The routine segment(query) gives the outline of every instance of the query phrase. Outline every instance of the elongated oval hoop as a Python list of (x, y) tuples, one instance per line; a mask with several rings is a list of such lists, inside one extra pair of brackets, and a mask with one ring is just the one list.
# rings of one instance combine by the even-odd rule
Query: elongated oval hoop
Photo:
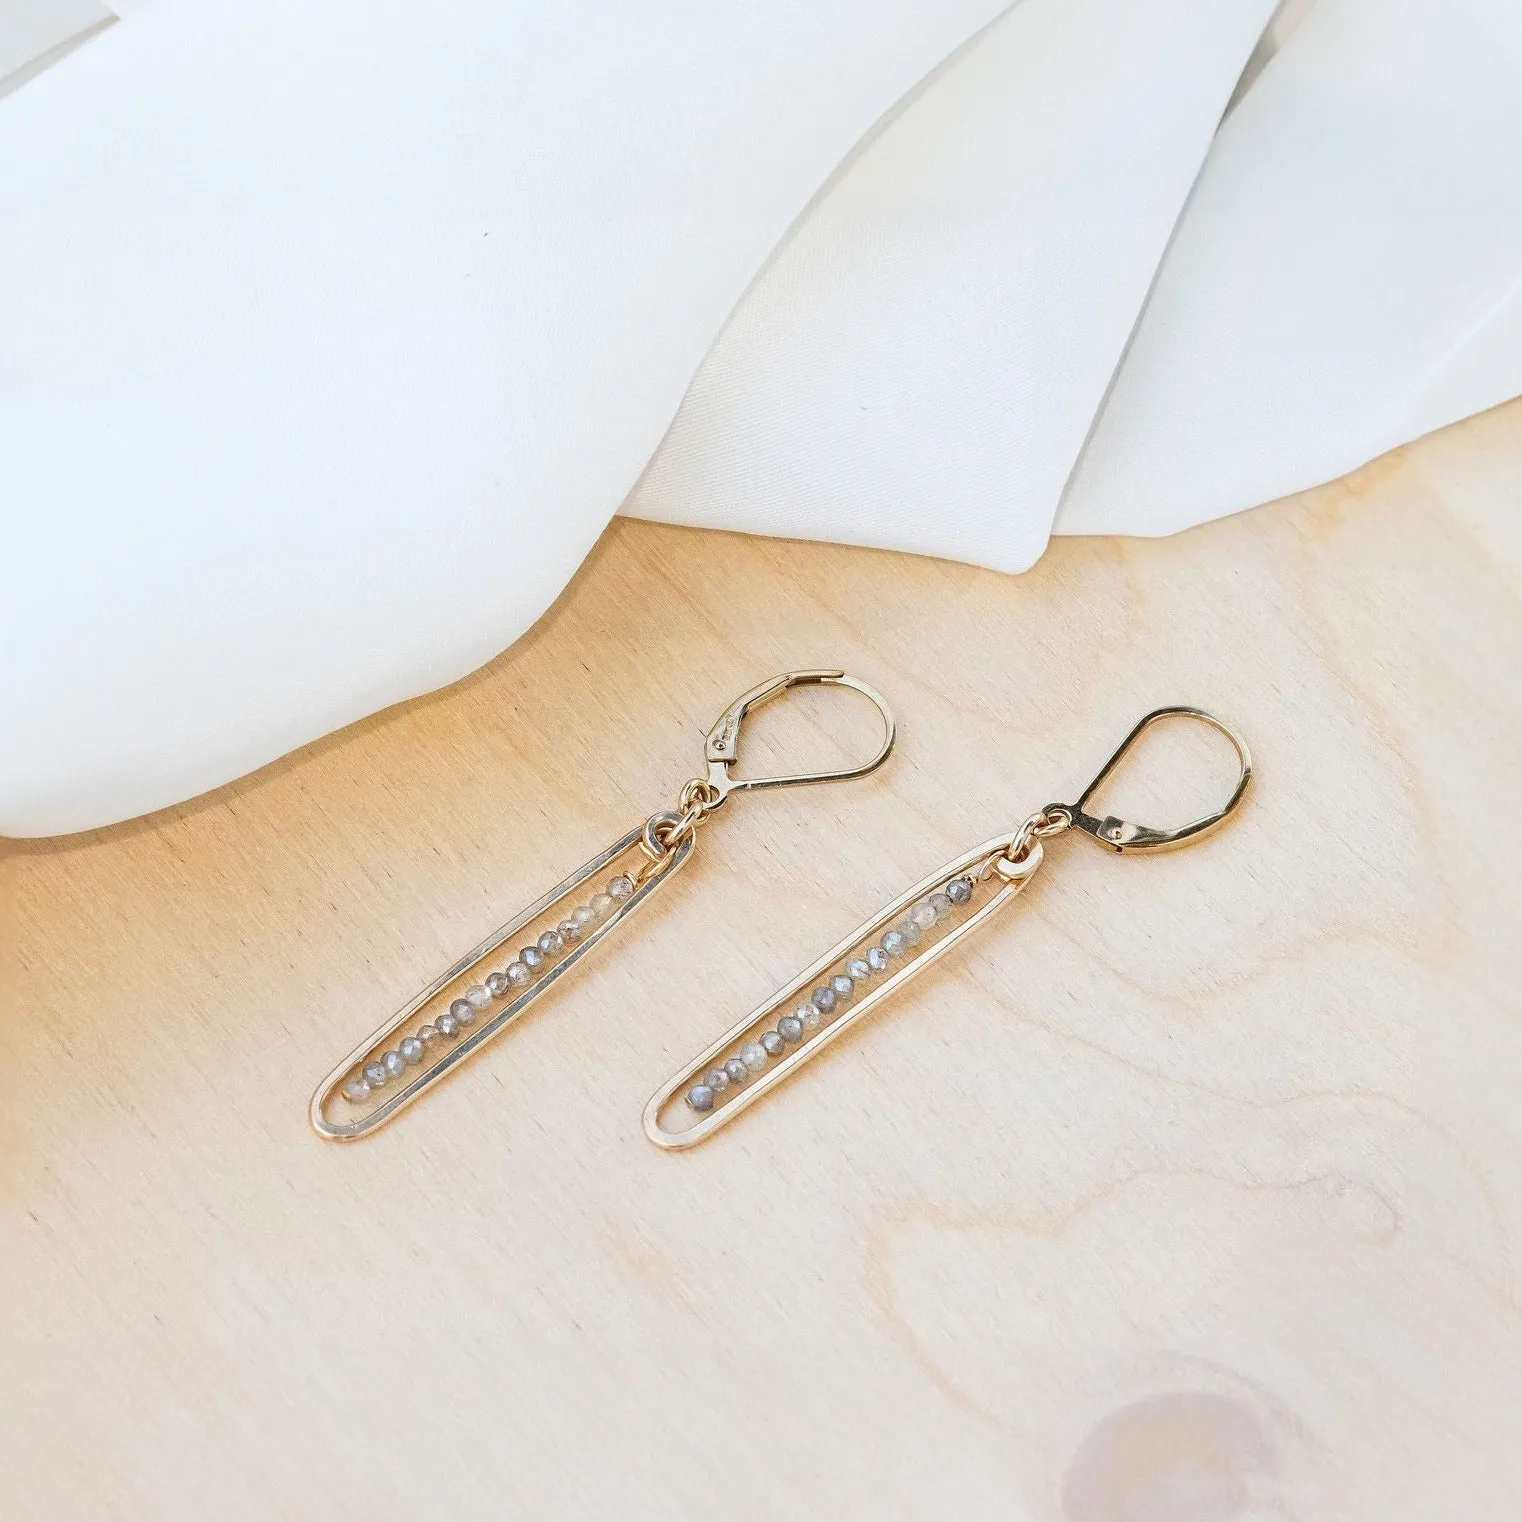
[[(644, 1108), (643, 1123), (647, 1139), (664, 1150), (675, 1151), (693, 1147), (713, 1135), (842, 1036), (859, 1021), (1006, 906), (1026, 886), (1042, 862), (1041, 842), (1033, 843), (1022, 862), (1022, 873), (1017, 879), (1002, 878), (992, 870), (1018, 836), (1018, 830), (992, 839), (952, 860), (905, 891), (749, 1013), (659, 1089)], [(775, 1017), (812, 985), (904, 915), (906, 911), (971, 872), (981, 882), (992, 877), (1001, 884), (988, 900), (915, 954), (845, 1010), (733, 1092), (720, 1097), (715, 1108), (679, 1130), (661, 1124), (699, 1076), (775, 1023)]]
[(644, 822), (600, 852), (494, 932), (439, 976), (355, 1049), (324, 1078), (311, 1099), (310, 1121), (317, 1134), (327, 1140), (346, 1141), (366, 1137), (386, 1124), (524, 1014), (564, 976), (638, 910), (688, 861), (695, 843), (690, 835), (681, 840), (615, 909), (537, 979), (432, 1060), (424, 1060), (410, 1078), (404, 1071), (396, 1089), (351, 1122), (331, 1119), (330, 1107), (344, 1101), (340, 1092), (343, 1082), (376, 1056), (427, 1007), (462, 981), (471, 970), (526, 927), (548, 919), (552, 910), (589, 881), (638, 848), (645, 829)]

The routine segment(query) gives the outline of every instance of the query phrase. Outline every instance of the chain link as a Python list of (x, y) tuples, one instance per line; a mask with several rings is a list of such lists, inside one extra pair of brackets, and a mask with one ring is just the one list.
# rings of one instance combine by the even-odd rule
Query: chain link
[(1005, 852), (1004, 859), (1015, 865), (1022, 863), (1028, 855), (1033, 844), (1038, 840), (1052, 837), (1071, 827), (1073, 822), (1072, 812), (1064, 805), (1049, 805), (1028, 817), (1022, 824), (1015, 838)]
[(647, 822), (641, 841), (642, 848), (649, 859), (636, 875), (636, 882), (642, 883), (661, 866), (666, 859), (724, 800), (719, 788), (705, 778), (692, 778), (682, 788), (675, 811), (654, 814)]

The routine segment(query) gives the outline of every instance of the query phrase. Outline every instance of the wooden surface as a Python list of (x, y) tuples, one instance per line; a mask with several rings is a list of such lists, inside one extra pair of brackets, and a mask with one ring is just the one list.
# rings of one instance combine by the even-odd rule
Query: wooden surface
[[(534, 633), (463, 685), (369, 721), (199, 802), (92, 836), (11, 848), (4, 864), (6, 1010), (0, 1023), (0, 1476), (8, 1522), (86, 1518), (1011, 1518), (1058, 1522), (1515, 1519), (1522, 1494), (1522, 956), (1522, 506), (1522, 406), (1445, 433), (1324, 490), (1164, 542), (1062, 541), (1022, 578), (887, 554), (618, 524)], [(304, 1116), (312, 1084), (347, 1047), (457, 953), (674, 791), (695, 768), (702, 730), (734, 693), (778, 668), (841, 663), (889, 693), (903, 725), (897, 758), (869, 782), (737, 800), (705, 830), (695, 862), (599, 962), (380, 1137), (347, 1149), (317, 1142)], [(1260, 772), (1240, 822), (1186, 852), (1138, 860), (1059, 840), (1039, 881), (999, 924), (705, 1148), (663, 1156), (640, 1135), (642, 1103), (672, 1069), (905, 882), (1081, 783), (1143, 710), (1178, 700), (1220, 709), (1248, 732)], [(815, 694), (763, 716), (747, 765), (867, 735), (870, 721)]]

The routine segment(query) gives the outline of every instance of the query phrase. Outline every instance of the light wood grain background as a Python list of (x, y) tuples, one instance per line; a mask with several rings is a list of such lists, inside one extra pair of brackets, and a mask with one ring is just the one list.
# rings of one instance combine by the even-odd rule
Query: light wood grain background
[[(0, 1509), (6, 1518), (1010, 1518), (1057, 1522), (1514, 1519), (1522, 1502), (1522, 955), (1522, 407), (1513, 405), (1420, 444), (1329, 488), (1164, 542), (1062, 541), (1018, 579), (903, 556), (616, 523), (560, 602), (525, 640), (462, 685), (371, 720), (195, 803), (92, 836), (12, 847), (4, 860), (5, 1008), (0, 1024)], [(451, 958), (631, 822), (667, 802), (695, 766), (702, 730), (734, 693), (779, 668), (839, 662), (887, 691), (903, 722), (898, 757), (867, 783), (738, 800), (707, 828), (692, 866), (598, 963), (383, 1135), (347, 1149), (315, 1141), (304, 1119), (309, 1089), (341, 1052)], [(1178, 700), (1220, 709), (1248, 732), (1261, 770), (1240, 823), (1185, 853), (1121, 860), (1069, 838), (1007, 918), (705, 1148), (663, 1156), (640, 1136), (640, 1106), (670, 1070), (905, 882), (1081, 782), (1141, 711)], [(757, 732), (746, 761), (829, 748), (845, 714), (816, 692)]]

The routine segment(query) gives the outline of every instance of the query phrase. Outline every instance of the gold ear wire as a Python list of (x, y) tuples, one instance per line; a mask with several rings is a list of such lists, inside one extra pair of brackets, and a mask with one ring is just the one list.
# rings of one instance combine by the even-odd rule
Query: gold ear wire
[[(1182, 706), (1158, 708), (1141, 719), (1085, 789), (1075, 805), (1050, 805), (1048, 812), (1065, 813), (1073, 826), (1107, 847), (1120, 852), (1177, 848), (1216, 829), (1239, 806), (1252, 777), (1252, 762), (1245, 739), (1231, 723), (1200, 709)], [(1148, 728), (1174, 718), (1203, 722), (1228, 738), (1237, 753), (1240, 773), (1229, 797), (1219, 809), (1186, 825), (1170, 830), (1159, 830), (1108, 817), (1099, 820), (1083, 811), (1089, 799), (1114, 771)]]

